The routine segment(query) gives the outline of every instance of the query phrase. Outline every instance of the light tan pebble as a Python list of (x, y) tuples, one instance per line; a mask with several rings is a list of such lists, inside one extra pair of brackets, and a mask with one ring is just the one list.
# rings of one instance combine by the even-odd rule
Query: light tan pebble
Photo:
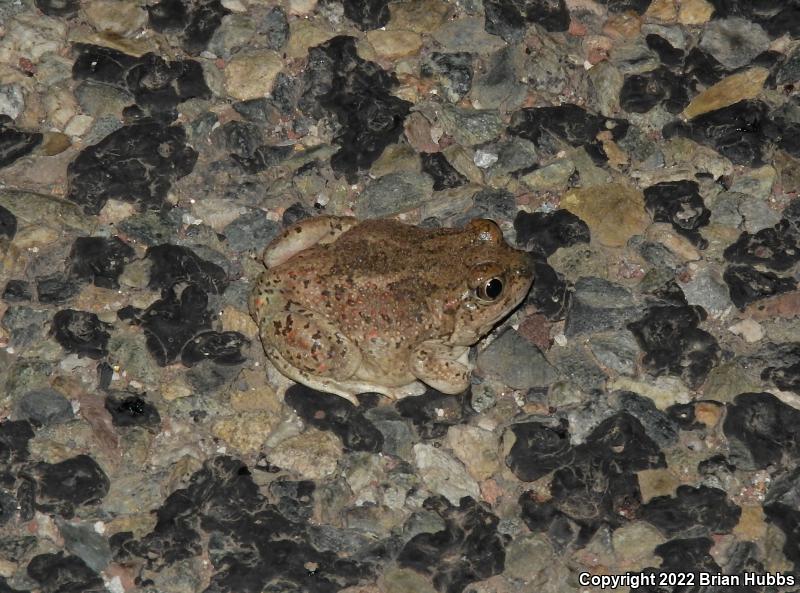
[(535, 170), (521, 177), (522, 182), (528, 187), (535, 191), (541, 191), (565, 189), (568, 185), (569, 179), (575, 172), (575, 167), (571, 160), (565, 158), (557, 160), (550, 164)]
[(315, 9), (317, 5), (317, 0), (288, 0), (288, 10), (289, 14), (303, 16), (312, 13)]
[(115, 34), (104, 32), (96, 32), (90, 28), (77, 26), (69, 30), (69, 43), (84, 43), (102, 46), (117, 50), (132, 56), (139, 57), (149, 52), (161, 53), (162, 49), (157, 40), (160, 36), (152, 30), (145, 29), (142, 34), (138, 34), (133, 38), (126, 38)]
[(52, 126), (63, 131), (68, 124), (79, 111), (79, 107), (71, 90), (62, 85), (58, 85), (50, 88), (44, 97), (43, 103), (48, 123)]
[(235, 13), (243, 13), (247, 12), (247, 6), (240, 0), (222, 0), (222, 5), (229, 10)]
[(669, 223), (654, 223), (648, 227), (645, 236), (649, 241), (662, 244), (673, 253), (685, 261), (696, 261), (701, 259), (700, 253), (691, 243), (688, 239), (677, 234)]
[(428, 579), (423, 575), (409, 568), (404, 568), (392, 567), (383, 572), (380, 578), (381, 589), (387, 593), (407, 593), (412, 591), (415, 593), (435, 593), (435, 590)]
[(129, 297), (127, 294), (122, 294), (117, 290), (98, 287), (93, 284), (87, 284), (82, 289), (75, 299), (74, 307), (79, 310), (93, 312), (101, 316), (105, 316), (109, 318), (112, 323), (116, 320), (116, 312), (126, 304)]
[(413, 147), (408, 144), (392, 144), (386, 147), (380, 157), (374, 163), (370, 169), (370, 176), (374, 178), (379, 178), (393, 172), (408, 171), (414, 173), (421, 173), (420, 157), (418, 153)]
[(251, 316), (247, 313), (233, 307), (229, 306), (224, 308), (220, 317), (223, 327), (227, 331), (236, 331), (241, 333), (251, 339), (256, 339), (258, 332), (258, 328)]
[(733, 530), (733, 534), (737, 536), (741, 541), (763, 541), (766, 535), (767, 529), (766, 519), (762, 505), (742, 505), (739, 521)]
[(64, 132), (67, 136), (71, 136), (73, 139), (83, 137), (90, 128), (94, 120), (91, 116), (80, 114), (73, 116), (64, 128)]
[(597, 135), (603, 146), (603, 149), (607, 156), (609, 165), (616, 169), (619, 169), (628, 165), (630, 161), (629, 155), (613, 140), (613, 134), (609, 131), (603, 131)]
[(483, 175), (480, 169), (475, 165), (472, 151), (460, 145), (453, 144), (442, 151), (448, 161), (456, 170), (467, 178), (472, 183), (482, 185), (483, 181)]
[(265, 412), (251, 410), (219, 419), (213, 425), (211, 433), (239, 451), (246, 453), (254, 453), (259, 451), (279, 419), (273, 414)]
[(283, 469), (291, 471), (305, 478), (315, 480), (322, 479), (334, 473), (342, 454), (341, 441), (331, 433), (308, 428), (303, 433), (287, 438), (276, 445), (268, 454), (268, 458), (271, 463)]
[[(120, 285), (142, 289), (147, 288), (149, 281), (150, 271), (152, 264), (150, 260), (140, 259), (127, 264), (119, 278)], [(142, 298), (135, 298), (133, 304), (139, 307), (145, 307), (152, 303), (153, 299), (149, 296), (145, 296)]]
[(284, 410), (284, 406), (272, 385), (267, 382), (267, 378), (260, 367), (250, 369), (244, 369), (232, 384), (228, 392), (230, 399), (231, 407), (237, 412), (260, 411), (271, 412), (276, 418), (281, 416)]
[(226, 64), (224, 72), (225, 78), (225, 89), (229, 96), (239, 100), (247, 100), (265, 97), (271, 92), (274, 81), (277, 75), (283, 68), (283, 62), (280, 56), (276, 52), (268, 50), (252, 50), (237, 54)]
[(646, 469), (637, 473), (643, 503), (647, 503), (651, 499), (658, 496), (669, 496), (674, 494), (675, 490), (680, 483), (679, 479), (669, 468)]
[(42, 143), (39, 149), (44, 156), (53, 156), (61, 153), (71, 146), (71, 142), (68, 135), (57, 132), (44, 132)]
[(57, 241), (59, 237), (59, 233), (55, 230), (48, 227), (40, 226), (30, 226), (18, 230), (14, 240), (14, 245), (20, 249), (37, 249), (43, 245), (49, 245)]
[(413, 0), (404, 2), (389, 4), (391, 16), (386, 28), (390, 30), (406, 30), (421, 33), (429, 33), (443, 24), (453, 8), (451, 4), (442, 0)]
[(755, 98), (760, 93), (769, 74), (766, 68), (757, 67), (728, 76), (702, 92), (694, 98), (684, 110), (682, 114), (686, 118), (691, 119), (703, 114), (729, 106), (743, 100)]
[(614, 530), (612, 537), (612, 545), (619, 562), (625, 565), (625, 570), (644, 570), (652, 558), (654, 548), (667, 540), (657, 528), (643, 521), (634, 521)]
[(644, 199), (641, 191), (632, 186), (621, 183), (611, 183), (570, 190), (562, 200), (560, 206), (568, 210), (586, 222), (590, 229), (593, 238), (608, 247), (623, 247), (629, 238), (644, 231), (650, 221), (644, 209)]
[(18, 563), (3, 559), (0, 559), (0, 576), (7, 578), (12, 577), (17, 570), (17, 564)]
[(147, 21), (147, 12), (136, 2), (120, 0), (94, 0), (84, 3), (83, 8), (88, 22), (98, 31), (126, 37), (144, 28)]
[(744, 339), (748, 343), (754, 343), (760, 341), (764, 336), (764, 331), (761, 325), (752, 319), (747, 318), (729, 327), (728, 330)]
[(678, 15), (678, 23), (685, 25), (700, 25), (709, 21), (715, 9), (713, 5), (706, 0), (681, 0)]
[(451, 427), (447, 434), (447, 442), (456, 456), (466, 467), (472, 476), (479, 481), (486, 480), (500, 470), (500, 461), (498, 455), (498, 442), (494, 433), (474, 426), (459, 425)]
[(396, 59), (412, 55), (418, 52), (422, 45), (422, 38), (420, 34), (412, 31), (404, 31), (396, 30), (388, 31), (379, 29), (367, 32), (367, 39), (378, 56), (385, 59)]
[(308, 20), (302, 19), (298, 19), (290, 22), (290, 36), (285, 51), (288, 58), (299, 59), (306, 57), (308, 53), (309, 48), (319, 45), (327, 41), (336, 35), (334, 31), (320, 27)]
[(166, 381), (162, 384), (161, 395), (166, 401), (172, 401), (191, 396), (193, 392), (192, 392), (191, 388), (182, 381), (177, 381), (169, 380), (171, 381)]
[(686, 385), (676, 377), (662, 376), (650, 381), (634, 379), (630, 377), (619, 376), (607, 382), (607, 389), (633, 391), (653, 400), (659, 410), (664, 410), (676, 403), (687, 403), (691, 401), (692, 395)]
[(676, 0), (654, 0), (650, 5), (644, 15), (646, 21), (650, 22), (667, 23), (673, 23), (677, 20), (678, 14), (678, 8), (676, 4)]
[(264, 388), (253, 388), (243, 391), (235, 391), (231, 393), (230, 399), (231, 407), (238, 412), (246, 412), (270, 410), (275, 408), (274, 401), (279, 401), (274, 391), (270, 387)]
[(99, 213), (98, 218), (102, 223), (116, 225), (135, 213), (137, 209), (133, 204), (113, 199), (109, 199)]
[(456, 20), (446, 20), (442, 25), (432, 32), (434, 39), (442, 45), (446, 52), (470, 51), (486, 55), (507, 45), (500, 37), (485, 32), (485, 17), (464, 17)]

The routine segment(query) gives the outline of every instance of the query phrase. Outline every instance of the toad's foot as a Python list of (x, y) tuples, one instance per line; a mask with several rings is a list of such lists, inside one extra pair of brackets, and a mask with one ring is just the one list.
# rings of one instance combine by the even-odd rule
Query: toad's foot
[(424, 342), (411, 353), (410, 367), (413, 374), (426, 384), (443, 393), (450, 394), (457, 394), (466, 390), (470, 384), (470, 374), (471, 370), (467, 363), (468, 348), (448, 346), (438, 342), (431, 341)]

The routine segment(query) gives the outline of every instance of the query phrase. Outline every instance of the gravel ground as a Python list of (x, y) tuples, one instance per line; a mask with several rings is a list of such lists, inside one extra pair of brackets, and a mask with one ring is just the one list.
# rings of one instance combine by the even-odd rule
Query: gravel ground
[[(795, 0), (219, 0), (9, 0), (0, 9), (0, 592), (301, 593), (472, 593), (600, 591), (598, 576), (633, 574), (615, 590), (643, 593), (797, 591), (800, 580), (800, 202), (800, 3)], [(394, 402), (374, 394), (361, 394), (358, 406), (286, 380), (267, 362), (246, 305), (264, 247), (287, 225), (320, 214), (391, 217), (430, 228), (462, 226), (474, 217), (497, 220), (510, 244), (534, 254), (536, 282), (521, 307), (475, 348), (471, 388), (457, 397), (430, 391)]]

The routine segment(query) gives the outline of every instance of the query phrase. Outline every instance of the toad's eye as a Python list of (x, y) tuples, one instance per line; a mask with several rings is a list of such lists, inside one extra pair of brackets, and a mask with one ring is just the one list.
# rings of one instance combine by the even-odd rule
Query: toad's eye
[(498, 299), (501, 295), (503, 291), (503, 281), (499, 278), (495, 277), (487, 280), (480, 284), (476, 289), (476, 293), (478, 298), (483, 301), (492, 302)]

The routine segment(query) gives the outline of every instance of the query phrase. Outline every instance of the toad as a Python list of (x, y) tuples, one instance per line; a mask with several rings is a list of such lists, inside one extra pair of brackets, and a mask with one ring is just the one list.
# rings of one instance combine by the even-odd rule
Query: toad
[(249, 297), (249, 308), (258, 326), (265, 353), (278, 370), (291, 379), (319, 390), (339, 395), (358, 405), (357, 394), (373, 391), (396, 399), (424, 392), (423, 383), (449, 395), (462, 392), (470, 385), (469, 349), (522, 301), (533, 283), (533, 265), (527, 253), (513, 249), (504, 240), (499, 227), (491, 220), (475, 219), (462, 228), (423, 229), (392, 220), (359, 221), (351, 217), (326, 216), (303, 220), (287, 229), (267, 246), (262, 259), (267, 269), (260, 277)]

